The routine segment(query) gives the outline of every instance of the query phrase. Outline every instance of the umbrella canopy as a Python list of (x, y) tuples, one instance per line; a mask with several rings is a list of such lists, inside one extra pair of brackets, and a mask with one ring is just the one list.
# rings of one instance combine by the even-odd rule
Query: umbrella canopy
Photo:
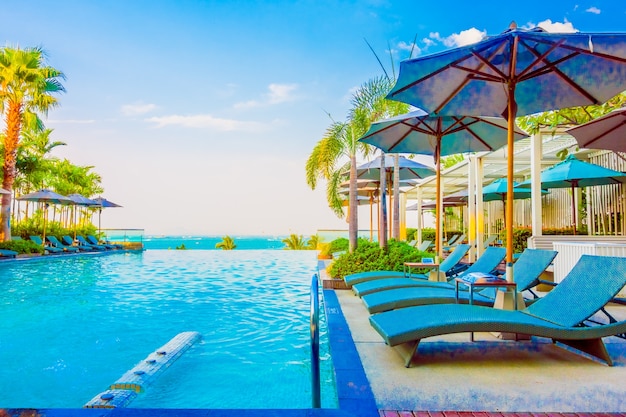
[(46, 189), (43, 189), (36, 192), (31, 193), (18, 197), (17, 200), (23, 201), (40, 202), (45, 203), (46, 208), (43, 215), (44, 220), (42, 241), (45, 247), (46, 228), (47, 220), (47, 208), (49, 204), (73, 204), (73, 201), (67, 197)]
[[(435, 171), (432, 167), (412, 160), (405, 157), (399, 157), (400, 181), (420, 179), (434, 175)], [(371, 161), (363, 164), (357, 167), (357, 178), (362, 179), (377, 180), (380, 178), (381, 160), (382, 156), (379, 156)], [(394, 171), (394, 155), (385, 155), (384, 166), (385, 164), (385, 171), (390, 174)]]
[(586, 123), (566, 131), (576, 139), (580, 147), (592, 149), (602, 149), (622, 152), (626, 152), (626, 108), (621, 108), (612, 111), (598, 118)]
[(75, 193), (76, 194), (70, 194), (66, 197), (72, 200), (73, 204), (83, 206), (97, 206), (100, 204), (96, 201)]
[[(440, 175), (441, 175), (441, 156), (470, 152), (493, 151), (502, 147), (507, 144), (507, 133), (508, 125), (505, 119), (492, 117), (456, 116), (431, 116), (419, 109), (410, 113), (373, 123), (369, 130), (360, 140), (377, 147), (386, 152), (414, 153), (434, 156), (435, 160), (437, 178), (436, 183), (436, 201), (441, 201), (442, 195)], [(436, 210), (436, 252), (443, 257), (441, 233), (441, 210)], [(527, 136), (523, 131), (516, 129), (514, 133), (515, 140), (521, 139)]]
[[(572, 188), (572, 215), (574, 230), (576, 234), (576, 212), (574, 196), (574, 188), (600, 185), (619, 184), (626, 182), (626, 174), (594, 164), (582, 161), (578, 159), (574, 155), (570, 155), (564, 160), (541, 172), (541, 184), (542, 188)], [(519, 188), (529, 188), (532, 182), (529, 180), (519, 184)]]
[[(80, 194), (75, 193), (73, 194), (69, 194), (67, 197), (73, 201), (74, 205), (79, 206), (85, 206), (87, 207), (92, 206), (96, 206), (99, 204), (96, 201), (83, 196)], [(73, 210), (74, 234), (74, 239), (76, 239), (77, 231), (76, 210)]]
[[(500, 200), (505, 202), (507, 194), (508, 182), (506, 178), (501, 178), (494, 181), (483, 188), (483, 201), (493, 201)], [(529, 189), (525, 188), (520, 188), (518, 183), (514, 181), (513, 183), (514, 187), (513, 195), (513, 199), (526, 199), (531, 197), (531, 193)], [(548, 193), (545, 189), (540, 192), (545, 195)]]
[(559, 34), (546, 32), (540, 28), (521, 30), (513, 22), (509, 29), (500, 35), (488, 37), (479, 43), (401, 62), (399, 79), (387, 98), (407, 103), (433, 114), (442, 115), (461, 115), (502, 116), (508, 120), (507, 159), (508, 187), (506, 225), (507, 257), (507, 278), (512, 280), (513, 244), (512, 212), (514, 155), (513, 150), (515, 120), (516, 116), (569, 107), (602, 103), (621, 92), (626, 84), (626, 34), (600, 33), (596, 34), (578, 33)]
[(42, 189), (42, 190), (17, 197), (17, 200), (25, 201), (38, 202), (42, 202), (48, 204), (73, 204), (73, 201), (69, 198), (47, 189)]
[[(384, 161), (382, 156), (379, 156), (373, 160), (357, 167), (357, 179), (365, 179), (380, 180), (381, 162), (384, 162), (384, 168), (387, 178), (387, 184), (391, 185), (395, 176), (394, 168), (395, 164), (395, 155), (384, 155)], [(398, 160), (398, 174), (400, 183), (399, 186), (402, 186), (402, 181), (421, 179), (431, 176), (435, 173), (434, 169), (429, 166), (399, 155)], [(382, 211), (386, 213), (385, 206), (385, 190), (383, 189), (380, 194), (382, 195), (381, 202)], [(379, 228), (379, 233), (384, 233), (385, 228)], [(386, 218), (386, 214), (381, 217)]]
[(92, 200), (96, 202), (96, 204), (97, 205), (93, 206), (98, 208), (99, 215), (98, 224), (98, 231), (100, 234), (101, 228), (101, 213), (103, 208), (111, 208), (122, 207), (122, 206), (112, 202), (102, 197), (98, 197)]

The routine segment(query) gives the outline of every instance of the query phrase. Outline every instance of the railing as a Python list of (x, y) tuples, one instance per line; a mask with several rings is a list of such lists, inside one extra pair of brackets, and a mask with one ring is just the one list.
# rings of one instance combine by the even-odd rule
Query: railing
[(143, 249), (143, 243), (144, 229), (102, 229), (101, 232), (104, 236), (104, 239), (109, 242), (123, 244), (125, 248), (134, 249)]
[(314, 274), (312, 278), (310, 298), (310, 323), (311, 345), (311, 361), (312, 405), (313, 408), (321, 408), (321, 397), (320, 393), (321, 389), (320, 380), (319, 341), (319, 284), (318, 275)]

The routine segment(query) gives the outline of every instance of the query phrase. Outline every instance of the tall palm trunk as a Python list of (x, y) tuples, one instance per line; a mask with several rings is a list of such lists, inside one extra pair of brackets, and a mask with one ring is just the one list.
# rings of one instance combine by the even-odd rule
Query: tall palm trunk
[[(19, 133), (21, 128), (22, 114), (22, 104), (17, 102), (11, 101), (7, 112), (6, 127), (6, 132), (4, 146), (5, 150), (4, 154), (3, 177), (2, 188), (8, 191), (12, 191), (14, 182), (16, 175), (16, 167), (17, 151), (19, 140)], [(10, 222), (11, 216), (11, 204), (12, 194), (2, 194), (2, 201), (1, 213), (0, 217), (1, 227), (1, 241), (7, 241), (11, 240)]]
[(396, 153), (394, 157), (393, 186), (393, 218), (392, 237), (397, 240), (399, 240), (400, 234), (400, 225), (399, 186), (400, 182), (399, 159), (399, 154)]
[(380, 183), (380, 189), (381, 191), (379, 207), (379, 245), (381, 249), (387, 248), (387, 220), (386, 191), (386, 177), (385, 160), (384, 153), (381, 153)]
[(356, 155), (353, 153), (350, 157), (351, 163), (350, 168), (349, 191), (349, 209), (348, 207), (349, 215), (349, 252), (351, 253), (357, 248), (358, 230), (358, 212), (357, 189), (357, 170)]

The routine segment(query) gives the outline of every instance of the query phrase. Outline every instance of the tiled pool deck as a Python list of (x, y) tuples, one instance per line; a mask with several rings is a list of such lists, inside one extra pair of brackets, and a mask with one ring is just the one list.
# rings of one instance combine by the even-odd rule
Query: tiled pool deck
[[(410, 369), (405, 368), (397, 353), (386, 345), (369, 324), (367, 311), (358, 297), (348, 290), (325, 290), (324, 294), (329, 323), (332, 356), (336, 366), (340, 408), (356, 415), (390, 417), (470, 417), (609, 416), (626, 416), (626, 340), (615, 338), (604, 339), (615, 364), (612, 368), (556, 346), (544, 339), (522, 342), (503, 341), (490, 334), (477, 334), (477, 342), (470, 343), (466, 333), (438, 338), (431, 343), (423, 342), (423, 363)], [(610, 310), (620, 319), (626, 319), (626, 306), (615, 306)], [(359, 398), (362, 402), (359, 409), (350, 408)], [(366, 375), (358, 375), (360, 367)], [(342, 358), (344, 352), (348, 352), (346, 359)], [(350, 351), (350, 343), (355, 351)]]

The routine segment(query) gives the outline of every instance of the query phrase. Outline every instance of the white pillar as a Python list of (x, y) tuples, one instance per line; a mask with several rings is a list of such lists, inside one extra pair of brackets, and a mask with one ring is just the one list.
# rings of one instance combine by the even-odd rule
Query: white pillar
[(542, 137), (541, 133), (537, 133), (531, 136), (531, 216), (532, 236), (542, 236), (542, 211), (541, 188), (541, 184), (540, 180), (541, 176), (542, 148)]
[(477, 237), (476, 240), (477, 256), (481, 256), (484, 251), (483, 245), (484, 243), (485, 226), (484, 215), (483, 188), (483, 179), (484, 173), (483, 168), (484, 166), (482, 157), (477, 157), (475, 162), (476, 166), (475, 170), (476, 192), (476, 233)]
[(468, 256), (469, 263), (475, 262), (477, 253), (475, 249), (476, 237), (477, 214), (476, 209), (476, 172), (477, 165), (475, 156), (470, 156), (468, 166), (468, 228), (467, 232), (468, 236), (468, 242), (470, 245), (470, 250)]

